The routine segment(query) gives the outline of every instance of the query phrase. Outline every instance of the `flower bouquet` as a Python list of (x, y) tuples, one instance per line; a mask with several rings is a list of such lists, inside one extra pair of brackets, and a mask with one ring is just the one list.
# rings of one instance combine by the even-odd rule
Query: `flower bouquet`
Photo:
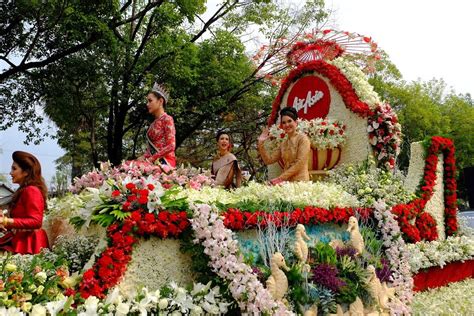
[(301, 132), (306, 134), (310, 139), (311, 145), (314, 149), (332, 149), (340, 147), (345, 142), (346, 138), (345, 131), (346, 127), (343, 123), (336, 120), (332, 120), (327, 118), (317, 118), (310, 120), (298, 120), (298, 130)]
[[(345, 133), (346, 127), (342, 122), (326, 118), (316, 118), (311, 120), (306, 120), (298, 119), (297, 124), (298, 122), (297, 130), (305, 134), (309, 137), (311, 144), (314, 149), (334, 149), (344, 144), (346, 137)], [(287, 137), (283, 129), (278, 125), (274, 123), (269, 130), (271, 147), (276, 149), (280, 143), (284, 141)]]

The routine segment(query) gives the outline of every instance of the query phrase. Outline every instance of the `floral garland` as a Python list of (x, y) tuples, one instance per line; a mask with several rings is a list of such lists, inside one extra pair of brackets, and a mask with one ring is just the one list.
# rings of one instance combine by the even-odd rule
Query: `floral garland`
[(348, 109), (362, 117), (367, 117), (370, 111), (370, 108), (368, 104), (362, 101), (355, 91), (349, 79), (335, 66), (327, 62), (321, 60), (317, 60), (305, 63), (292, 70), (282, 83), (279, 92), (272, 105), (272, 112), (268, 120), (268, 125), (270, 126), (275, 123), (280, 105), (284, 94), (292, 83), (305, 74), (313, 72), (317, 72), (328, 78), (331, 83), (341, 95), (346, 106)]
[(410, 266), (408, 262), (409, 258), (409, 254), (406, 249), (404, 240), (402, 239), (399, 226), (393, 214), (383, 201), (377, 201), (374, 205), (374, 216), (378, 222), (378, 226), (381, 231), (384, 246), (387, 248), (385, 252), (390, 263), (391, 269), (393, 272), (391, 277), (392, 283), (397, 289), (399, 302), (390, 302), (391, 314), (400, 315), (410, 315), (410, 306), (413, 296), (413, 280), (411, 273)]
[(117, 284), (124, 273), (130, 260), (134, 245), (138, 242), (138, 237), (155, 235), (162, 238), (173, 237), (178, 237), (190, 224), (185, 211), (176, 213), (165, 211), (160, 212), (158, 215), (141, 211), (135, 211), (121, 223), (118, 222), (111, 225), (107, 228), (107, 235), (109, 239), (109, 245), (101, 254), (91, 269), (87, 270), (83, 275), (83, 279), (79, 286), (79, 290), (82, 297), (86, 298), (92, 295), (103, 299), (107, 290)]
[(220, 277), (229, 282), (229, 289), (239, 305), (242, 312), (254, 315), (268, 314), (275, 315), (292, 315), (281, 302), (275, 301), (261, 283), (248, 265), (244, 263), (242, 255), (239, 252), (238, 243), (233, 237), (232, 231), (224, 227), (224, 222), (220, 217), (217, 210), (206, 204), (201, 204), (194, 207), (193, 218), (191, 221), (196, 237), (195, 243), (201, 243), (204, 247), (204, 253), (210, 257), (210, 266)]
[(344, 57), (340, 57), (328, 62), (329, 63), (337, 67), (352, 85), (352, 87), (357, 95), (359, 96), (360, 100), (368, 105), (372, 111), (377, 105), (381, 103), (380, 99), (378, 95), (374, 90), (373, 86), (369, 83), (366, 76), (362, 70), (353, 62)]
[(388, 170), (394, 170), (396, 158), (400, 152), (401, 138), (402, 135), (401, 130), (401, 126), (398, 122), (398, 117), (389, 104), (385, 103), (383, 104), (379, 104), (375, 109), (373, 115), (368, 116), (368, 125), (367, 130), (369, 134), (369, 143), (371, 144), (378, 162), (378, 166)]
[(438, 155), (443, 152), (444, 158), (444, 188), (445, 210), (445, 222), (447, 235), (450, 236), (456, 233), (458, 229), (457, 216), (457, 187), (455, 175), (456, 173), (455, 150), (453, 141), (450, 139), (438, 136), (433, 136), (430, 141), (427, 150), (426, 162), (423, 180), (420, 188), (422, 192), (422, 198), (427, 202), (433, 194), (433, 189), (435, 185), (437, 164), (438, 162)]
[[(417, 242), (421, 240), (426, 240), (431, 241), (437, 239), (436, 221), (430, 214), (424, 211), (426, 204), (432, 196), (436, 180), (436, 172), (439, 154), (444, 153), (444, 182), (445, 218), (446, 234), (449, 236), (456, 234), (458, 228), (457, 219), (457, 198), (456, 189), (455, 170), (454, 145), (451, 139), (435, 136), (430, 139), (425, 160), (425, 167), (424, 174), (420, 188), (420, 197), (407, 204), (401, 204), (393, 207), (392, 211), (396, 214), (401, 229), (408, 241), (413, 242)], [(415, 219), (415, 224), (410, 223)]]
[(337, 207), (330, 210), (311, 206), (307, 206), (303, 209), (297, 208), (291, 212), (283, 212), (277, 211), (270, 213), (263, 211), (250, 212), (232, 208), (229, 209), (223, 214), (225, 227), (234, 230), (241, 230), (254, 228), (258, 226), (264, 227), (270, 222), (274, 223), (278, 228), (283, 225), (288, 226), (294, 226), (298, 224), (311, 225), (316, 225), (328, 223), (334, 223), (338, 224), (347, 223), (350, 217), (357, 213), (362, 219), (366, 219), (372, 214), (372, 209), (366, 208), (341, 208)]

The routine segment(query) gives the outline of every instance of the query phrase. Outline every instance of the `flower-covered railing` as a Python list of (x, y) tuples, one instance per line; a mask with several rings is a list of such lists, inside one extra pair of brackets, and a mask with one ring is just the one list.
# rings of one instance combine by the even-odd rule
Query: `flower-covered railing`
[[(456, 213), (457, 213), (457, 201), (455, 172), (456, 170), (455, 164), (454, 147), (452, 140), (438, 136), (434, 136), (426, 142), (426, 152), (424, 174), (420, 186), (419, 197), (409, 203), (394, 206), (392, 210), (396, 215), (401, 229), (409, 242), (417, 242), (421, 240), (434, 240), (438, 238), (438, 234), (435, 219), (428, 213), (424, 211), (426, 204), (432, 198), (437, 175), (438, 156), (443, 153), (444, 159), (444, 204), (445, 229), (448, 236), (454, 235), (458, 228)], [(411, 221), (415, 221), (414, 225)]]

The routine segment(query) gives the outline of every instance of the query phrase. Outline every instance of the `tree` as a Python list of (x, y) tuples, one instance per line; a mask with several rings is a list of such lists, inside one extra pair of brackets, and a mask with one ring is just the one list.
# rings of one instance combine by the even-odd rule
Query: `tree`
[[(294, 22), (298, 32), (324, 16), (321, 1), (309, 1), (312, 6), (305, 7), (306, 11), (297, 15), (286, 9), (281, 9), (269, 0), (242, 1), (234, 0), (224, 1), (205, 23), (199, 16), (205, 9), (203, 1), (155, 1), (153, 9), (140, 1), (129, 1), (113, 14), (114, 21), (123, 21), (118, 25), (108, 23), (101, 39), (80, 51), (63, 57), (40, 68), (30, 69), (27, 74), (10, 81), (4, 90), (9, 93), (7, 107), (13, 109), (8, 121), (19, 121), (25, 129), (31, 131), (34, 125), (35, 106), (41, 108), (59, 126), (58, 141), (67, 150), (70, 161), (77, 166), (72, 169), (75, 174), (82, 172), (78, 167), (87, 166), (86, 159), (95, 164), (100, 160), (110, 159), (114, 164), (125, 158), (133, 158), (139, 152), (145, 125), (146, 111), (142, 99), (154, 80), (166, 82), (173, 98), (168, 109), (175, 118), (178, 132), (178, 145), (182, 145), (197, 132), (208, 129), (214, 131), (223, 123), (222, 119), (244, 100), (260, 100), (254, 104), (270, 104), (267, 93), (273, 91), (257, 73), (267, 63), (271, 63), (271, 55), (258, 65), (253, 65), (247, 56), (241, 40), (243, 32), (253, 25), (262, 25), (262, 31), (272, 35), (271, 39), (291, 34)], [(65, 23), (61, 29), (75, 34), (77, 23)], [(248, 113), (250, 120), (259, 110), (253, 106), (254, 113)], [(210, 30), (211, 37), (205, 40), (201, 37)], [(28, 140), (39, 135), (41, 131), (34, 131)], [(256, 123), (244, 122), (252, 127)]]

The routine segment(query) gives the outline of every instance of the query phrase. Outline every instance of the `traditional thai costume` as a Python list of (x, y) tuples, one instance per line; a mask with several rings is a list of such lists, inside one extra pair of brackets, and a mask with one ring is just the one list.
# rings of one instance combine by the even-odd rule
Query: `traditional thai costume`
[(22, 191), (16, 203), (10, 212), (10, 216), (13, 220), (13, 223), (8, 224), (7, 229), (12, 232), (12, 239), (8, 244), (2, 247), (3, 249), (14, 253), (27, 254), (36, 254), (40, 252), (42, 248), (49, 248), (48, 238), (46, 233), (42, 228), (43, 214), (45, 206), (45, 202), (42, 194), (39, 188), (35, 186), (26, 186)]
[(154, 162), (157, 160), (163, 164), (167, 164), (173, 167), (176, 167), (175, 146), (176, 148), (175, 133), (175, 128), (173, 118), (165, 113), (154, 120), (150, 126), (146, 134), (147, 140), (147, 149), (144, 155), (145, 158)]
[(258, 146), (259, 151), (264, 163), (268, 165), (277, 162), (281, 162), (283, 170), (283, 172), (277, 177), (284, 181), (309, 181), (308, 161), (311, 150), (309, 138), (305, 135), (298, 132), (294, 137), (285, 139), (281, 144), (279, 149), (269, 155), (265, 149), (263, 143), (259, 143)]
[(231, 153), (228, 153), (223, 156), (213, 161), (211, 171), (215, 178), (216, 184), (223, 186), (226, 188), (232, 188), (239, 187), (241, 183), (241, 170), (238, 164), (237, 158)]

